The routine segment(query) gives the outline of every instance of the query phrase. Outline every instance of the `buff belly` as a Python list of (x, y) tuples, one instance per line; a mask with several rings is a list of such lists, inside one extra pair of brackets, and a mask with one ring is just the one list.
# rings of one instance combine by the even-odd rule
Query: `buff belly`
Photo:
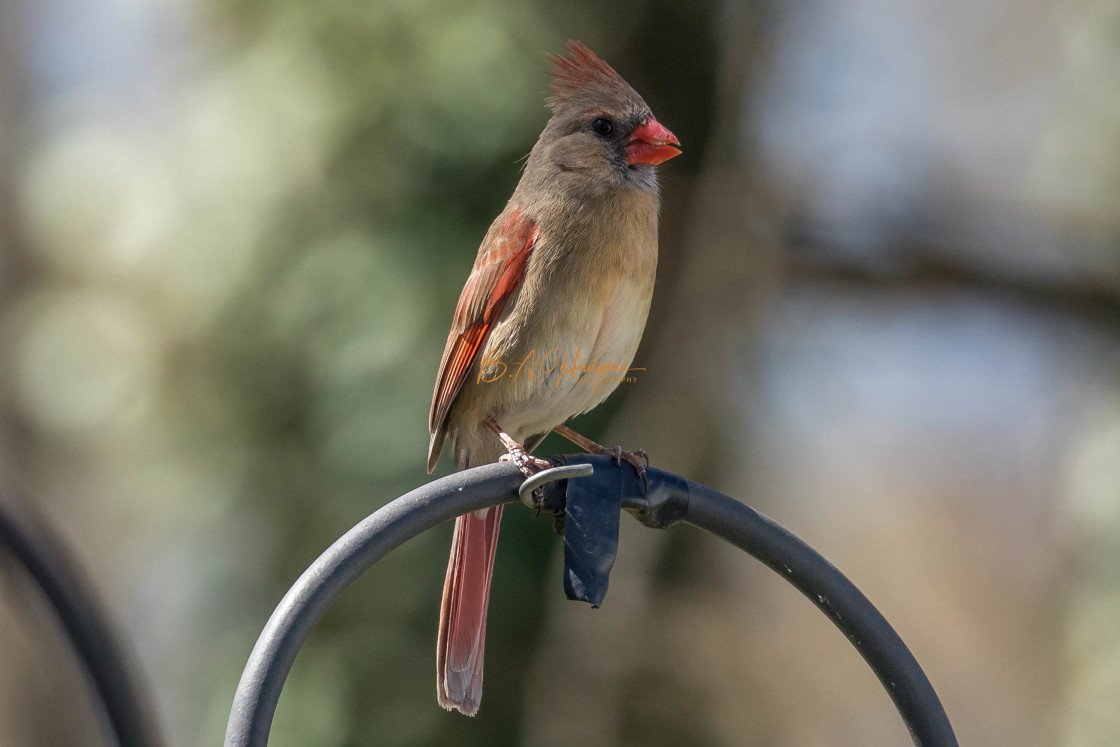
[(577, 313), (559, 318), (570, 323), (550, 326), (542, 324), (535, 339), (517, 339), (499, 325), (488, 344), (480, 381), (470, 382), (479, 387), (494, 386), (499, 388), (489, 399), (495, 418), (509, 434), (519, 441), (543, 433), (579, 414), (589, 411), (604, 401), (625, 379), (640, 342), (649, 310), (650, 292), (643, 288), (645, 278), (628, 278), (603, 289), (588, 289), (604, 293), (606, 302), (600, 305), (583, 302), (582, 308), (601, 308), (603, 313), (592, 318)]

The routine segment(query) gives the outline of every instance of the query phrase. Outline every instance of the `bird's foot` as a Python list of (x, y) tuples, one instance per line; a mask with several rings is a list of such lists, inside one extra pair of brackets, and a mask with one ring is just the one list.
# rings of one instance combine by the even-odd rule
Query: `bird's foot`
[(527, 479), (543, 469), (550, 467), (551, 463), (546, 460), (531, 456), (521, 444), (505, 432), (493, 418), (489, 418), (485, 423), (499, 438), (508, 453), (499, 457), (499, 461), (505, 462), (512, 461)]
[[(551, 463), (546, 460), (530, 456), (523, 447), (517, 445), (507, 453), (499, 457), (499, 462), (513, 462), (527, 479), (536, 474), (543, 469), (550, 467)], [(540, 515), (543, 499), (542, 487), (536, 487), (532, 493), (533, 501), (535, 508), (534, 518)]]
[(531, 477), (543, 469), (549, 468), (552, 464), (547, 460), (531, 456), (521, 445), (514, 445), (514, 447), (509, 449), (508, 453), (499, 457), (499, 462), (513, 462), (527, 479)]
[(647, 469), (650, 464), (648, 456), (644, 449), (638, 449), (631, 451), (624, 451), (620, 446), (610, 447), (598, 446), (597, 450), (590, 452), (599, 455), (604, 455), (613, 457), (617, 465), (625, 461), (633, 467), (637, 475), (643, 482), (644, 490), (648, 493), (648, 482)]
[(650, 463), (648, 456), (644, 449), (637, 449), (633, 451), (625, 451), (619, 446), (611, 448), (603, 446), (579, 434), (566, 425), (559, 425), (552, 430), (591, 454), (612, 456), (618, 465), (624, 460), (634, 468), (638, 476), (642, 478), (644, 489), (648, 493), (648, 478), (646, 470)]
[[(492, 417), (486, 421), (487, 426), (497, 435), (508, 452), (498, 458), (500, 462), (513, 462), (518, 468), (526, 479), (531, 477), (543, 469), (551, 467), (551, 463), (544, 459), (534, 457), (518, 442), (506, 433)], [(543, 503), (543, 495), (540, 486), (533, 491), (534, 502), (537, 507), (535, 516), (540, 514), (540, 508)]]

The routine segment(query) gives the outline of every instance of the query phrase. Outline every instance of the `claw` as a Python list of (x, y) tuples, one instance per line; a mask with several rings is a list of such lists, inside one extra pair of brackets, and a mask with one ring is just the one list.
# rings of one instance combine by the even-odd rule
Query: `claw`
[[(528, 454), (524, 448), (518, 445), (499, 457), (499, 462), (514, 462), (518, 468), (526, 478), (531, 477), (541, 470), (550, 467), (551, 463), (546, 460), (534, 457)], [(543, 502), (543, 491), (538, 487), (532, 493), (536, 507), (534, 518), (539, 516)]]
[[(499, 457), (499, 461), (513, 461), (526, 478), (531, 477), (541, 470), (552, 466), (548, 461), (531, 456), (521, 446), (514, 447), (506, 454)], [(538, 486), (532, 493), (535, 510), (534, 518), (539, 516), (544, 499), (542, 489)]]
[(599, 447), (599, 451), (593, 452), (601, 455), (605, 455), (613, 457), (616, 464), (620, 464), (625, 461), (633, 467), (636, 473), (643, 481), (644, 491), (648, 493), (648, 477), (645, 471), (649, 465), (649, 457), (643, 449), (639, 449), (632, 451), (625, 451), (619, 446), (614, 447)]
[[(648, 494), (648, 478), (646, 474), (646, 468), (651, 464), (646, 452), (642, 448), (634, 451), (623, 451), (619, 445), (613, 448), (605, 447), (579, 434), (563, 423), (552, 430), (592, 454), (612, 456), (617, 464), (624, 460), (631, 464), (637, 473), (643, 480), (644, 489)], [(644, 461), (644, 465), (639, 461)]]
[(546, 460), (534, 457), (528, 454), (523, 447), (518, 446), (510, 449), (508, 453), (499, 457), (499, 461), (504, 462), (514, 462), (518, 468), (526, 478), (531, 477), (541, 470), (550, 467), (551, 463)]

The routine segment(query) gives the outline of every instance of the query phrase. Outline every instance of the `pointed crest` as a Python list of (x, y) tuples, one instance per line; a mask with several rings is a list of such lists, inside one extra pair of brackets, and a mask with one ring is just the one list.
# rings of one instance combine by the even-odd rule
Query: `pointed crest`
[(581, 42), (569, 39), (565, 54), (553, 54), (548, 57), (553, 65), (551, 91), (547, 103), (554, 111), (573, 101), (608, 99), (628, 102), (642, 102), (641, 98), (612, 67)]

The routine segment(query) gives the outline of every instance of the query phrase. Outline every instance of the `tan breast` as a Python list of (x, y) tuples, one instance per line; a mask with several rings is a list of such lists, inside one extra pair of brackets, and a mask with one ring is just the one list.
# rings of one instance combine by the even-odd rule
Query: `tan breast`
[[(629, 367), (640, 343), (651, 301), (657, 264), (656, 198), (644, 193), (588, 206), (587, 213), (568, 218), (565, 231), (553, 231), (558, 216), (540, 216), (541, 236), (530, 262), (525, 281), (508, 312), (490, 334), (484, 359), (507, 364), (490, 368), (480, 385), (469, 379), (461, 393), (459, 407), (473, 411), (470, 421), (491, 415), (518, 440), (547, 430), (602, 403), (626, 376), (616, 373)], [(561, 363), (546, 376), (533, 375), (557, 361)], [(547, 365), (540, 365), (549, 351), (556, 351)], [(578, 365), (595, 370), (571, 372)], [(530, 370), (534, 360), (538, 361), (537, 371)], [(564, 236), (564, 243), (557, 242), (556, 235)]]

